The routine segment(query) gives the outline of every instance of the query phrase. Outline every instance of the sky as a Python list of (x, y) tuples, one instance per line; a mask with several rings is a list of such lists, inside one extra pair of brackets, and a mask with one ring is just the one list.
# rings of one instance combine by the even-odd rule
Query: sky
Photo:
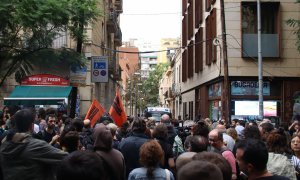
[(150, 41), (154, 43), (159, 43), (160, 38), (175, 38), (180, 37), (181, 31), (181, 0), (123, 0), (123, 12), (120, 17), (120, 23), (122, 34), (122, 40), (127, 41), (131, 38), (139, 39), (140, 40)]

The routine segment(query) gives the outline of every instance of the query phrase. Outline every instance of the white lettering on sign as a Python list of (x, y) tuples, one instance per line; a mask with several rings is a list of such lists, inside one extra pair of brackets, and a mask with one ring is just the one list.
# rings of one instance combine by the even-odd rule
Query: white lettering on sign
[(48, 81), (51, 82), (60, 82), (60, 78), (48, 78)]
[(29, 81), (41, 81), (41, 78), (37, 77), (29, 77)]

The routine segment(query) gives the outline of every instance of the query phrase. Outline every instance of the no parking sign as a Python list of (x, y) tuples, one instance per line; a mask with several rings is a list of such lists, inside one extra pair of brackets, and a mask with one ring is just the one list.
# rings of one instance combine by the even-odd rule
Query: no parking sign
[(106, 56), (92, 56), (91, 73), (91, 77), (92, 77), (91, 81), (94, 82), (108, 82), (108, 57)]

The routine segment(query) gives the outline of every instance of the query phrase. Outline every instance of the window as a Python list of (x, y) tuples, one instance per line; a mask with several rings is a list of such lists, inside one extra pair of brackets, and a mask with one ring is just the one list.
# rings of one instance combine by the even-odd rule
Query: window
[(214, 38), (216, 38), (216, 9), (213, 9), (210, 14), (207, 18), (206, 21), (206, 64), (209, 65), (213, 62), (216, 62), (216, 56), (217, 54), (216, 47), (214, 47), (213, 42)]
[(195, 73), (197, 73), (203, 70), (203, 42), (204, 44), (203, 39), (203, 29), (204, 28), (200, 27), (196, 35), (195, 36)]
[(202, 5), (202, 1), (200, 0), (196, 0), (195, 3), (195, 27), (200, 27), (201, 24), (203, 20), (202, 15), (203, 17)]
[[(261, 30), (262, 34), (273, 34), (278, 33), (278, 28), (277, 30), (278, 23), (277, 22), (278, 17), (279, 3), (267, 2), (265, 3), (261, 3)], [(245, 2), (243, 3), (242, 4), (242, 32), (248, 34), (257, 34), (257, 3), (253, 2)]]
[[(278, 2), (261, 2), (261, 37), (262, 57), (276, 58), (280, 57), (280, 42), (281, 44), (280, 37), (280, 24), (281, 20), (279, 11), (280, 3)], [(258, 57), (258, 48), (257, 25), (257, 2), (242, 2), (242, 20), (241, 24), (242, 34), (242, 57)]]
[(193, 64), (194, 60), (194, 41), (191, 41), (188, 48), (188, 78), (189, 78), (193, 77), (194, 69), (193, 71), (194, 66), (194, 62)]
[(187, 80), (187, 50), (186, 48), (182, 54), (182, 82), (186, 82)]
[(193, 35), (194, 27), (193, 11), (193, 1), (191, 0), (189, 1), (188, 14), (188, 39), (191, 39)]

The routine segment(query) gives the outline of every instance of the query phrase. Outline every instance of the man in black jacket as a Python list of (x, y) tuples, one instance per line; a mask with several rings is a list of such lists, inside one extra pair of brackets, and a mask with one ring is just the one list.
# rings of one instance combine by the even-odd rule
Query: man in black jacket
[(12, 118), (15, 125), (15, 130), (8, 134), (5, 138), (0, 148), (0, 160), (3, 173), (3, 180), (16, 180), (20, 179), (41, 180), (55, 180), (55, 168), (67, 154), (67, 153), (60, 150), (52, 146), (46, 142), (42, 140), (36, 139), (31, 136), (32, 130), (33, 132), (34, 114), (29, 110), (26, 109), (18, 111)]

